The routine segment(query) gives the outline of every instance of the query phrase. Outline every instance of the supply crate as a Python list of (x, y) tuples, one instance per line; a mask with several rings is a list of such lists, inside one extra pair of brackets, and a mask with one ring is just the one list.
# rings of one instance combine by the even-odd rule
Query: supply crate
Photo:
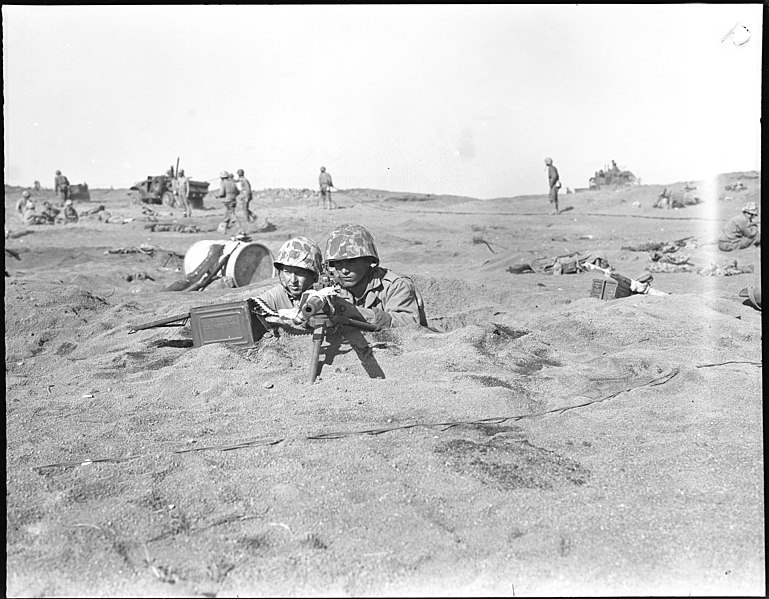
[(190, 325), (194, 347), (212, 343), (226, 343), (246, 348), (253, 347), (266, 331), (261, 321), (252, 314), (253, 300), (244, 300), (239, 302), (225, 303), (193, 308), (190, 311)]
[(590, 297), (607, 300), (631, 296), (630, 280), (625, 277), (619, 280), (611, 279), (607, 280), (597, 279), (593, 279), (590, 293)]

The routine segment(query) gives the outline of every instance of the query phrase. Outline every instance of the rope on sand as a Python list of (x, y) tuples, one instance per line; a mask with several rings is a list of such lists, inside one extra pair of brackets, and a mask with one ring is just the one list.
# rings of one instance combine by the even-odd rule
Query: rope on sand
[[(620, 390), (596, 399), (579, 404), (552, 409), (540, 412), (514, 415), (491, 417), (473, 420), (464, 420), (428, 423), (415, 423), (352, 431), (332, 432), (293, 437), (255, 438), (233, 443), (172, 450), (167, 453), (178, 454), (203, 451), (229, 451), (251, 447), (276, 445), (285, 441), (306, 440), (326, 440), (363, 435), (377, 435), (398, 430), (405, 430), (415, 428), (439, 428), (444, 431), (462, 425), (499, 424), (509, 421), (516, 421), (563, 413), (613, 399), (620, 395), (640, 388), (657, 386), (667, 383), (679, 373), (679, 369), (673, 369), (663, 374), (643, 383)], [(32, 471), (60, 467), (73, 467), (95, 463), (106, 462), (119, 463), (142, 457), (144, 455), (129, 455), (131, 456), (98, 458), (75, 461), (62, 462), (40, 466), (32, 467)]]

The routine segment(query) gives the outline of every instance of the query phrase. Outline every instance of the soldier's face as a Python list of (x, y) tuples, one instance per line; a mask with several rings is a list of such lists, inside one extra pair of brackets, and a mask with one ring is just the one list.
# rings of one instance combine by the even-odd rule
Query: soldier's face
[(292, 266), (282, 266), (279, 271), (279, 279), (281, 283), (293, 299), (298, 299), (304, 291), (310, 288), (314, 281), (314, 273), (306, 269)]
[(352, 259), (329, 261), (329, 266), (334, 277), (342, 288), (351, 288), (360, 283), (367, 273), (371, 265), (372, 259), (369, 257), (360, 257)]

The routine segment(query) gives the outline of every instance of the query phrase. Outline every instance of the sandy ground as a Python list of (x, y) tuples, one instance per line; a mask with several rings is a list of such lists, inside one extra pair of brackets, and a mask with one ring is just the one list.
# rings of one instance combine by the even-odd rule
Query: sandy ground
[[(158, 222), (196, 225), (200, 233), (156, 232), (126, 190), (92, 190), (92, 201), (75, 205), (80, 211), (103, 203), (114, 221), (84, 220), (74, 225), (22, 227), (13, 209), (22, 190), (5, 188), (6, 248), (17, 251), (20, 261), (6, 254), (5, 300), (7, 568), (7, 596), (288, 596), (765, 595), (765, 560), (760, 313), (737, 296), (741, 288), (760, 282), (760, 251), (756, 248), (724, 255), (712, 243), (720, 226), (750, 199), (760, 202), (759, 173), (735, 173), (697, 185), (706, 202), (669, 212), (650, 207), (662, 185), (561, 195), (562, 215), (551, 216), (545, 195), (489, 200), (353, 189), (335, 195), (339, 210), (321, 210), (304, 189), (262, 191), (253, 206), (276, 230), (252, 236), (275, 252), (292, 235), (308, 235), (323, 243), (336, 224), (356, 222), (372, 230), (384, 266), (414, 277), (425, 299), (430, 328), (402, 328), (367, 334), (349, 330), (327, 337), (317, 382), (306, 382), (313, 341), (306, 335), (266, 336), (251, 350), (216, 343), (193, 349), (189, 327), (148, 329), (128, 335), (129, 326), (187, 312), (190, 308), (254, 297), (276, 280), (232, 289), (213, 284), (201, 292), (161, 292), (179, 277), (179, 258), (197, 240), (212, 239), (223, 209), (215, 203), (184, 220), (180, 211), (158, 206)], [(602, 250), (619, 273), (635, 278), (650, 264), (649, 253), (621, 247), (687, 238), (692, 271), (655, 274), (654, 286), (671, 294), (602, 301), (588, 296), (595, 274), (510, 274), (507, 267), (572, 251)], [(729, 276), (700, 276), (697, 268), (733, 260), (755, 272)], [(143, 245), (154, 254), (108, 252)], [(735, 193), (723, 189), (740, 179), (749, 189)]]

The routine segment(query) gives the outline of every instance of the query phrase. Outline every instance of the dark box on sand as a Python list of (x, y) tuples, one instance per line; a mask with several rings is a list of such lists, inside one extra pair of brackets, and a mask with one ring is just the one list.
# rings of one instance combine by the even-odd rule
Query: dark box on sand
[(250, 299), (237, 302), (227, 303), (191, 308), (190, 313), (190, 325), (194, 347), (212, 343), (226, 343), (246, 348), (253, 347), (258, 340), (264, 335), (266, 329), (261, 322), (252, 312), (253, 303)]
[(630, 283), (623, 280), (618, 281), (613, 279), (609, 280), (593, 279), (590, 293), (590, 297), (607, 300), (631, 296)]

